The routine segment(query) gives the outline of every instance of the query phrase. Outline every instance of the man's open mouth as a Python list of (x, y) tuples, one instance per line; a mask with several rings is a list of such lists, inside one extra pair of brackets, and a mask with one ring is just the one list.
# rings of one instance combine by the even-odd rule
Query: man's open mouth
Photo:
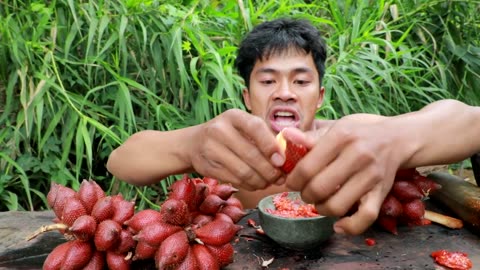
[(272, 129), (278, 133), (279, 132), (283, 129), (287, 127), (298, 127), (298, 123), (299, 121), (298, 116), (295, 112), (283, 110), (279, 110), (274, 112), (271, 118), (271, 123)]

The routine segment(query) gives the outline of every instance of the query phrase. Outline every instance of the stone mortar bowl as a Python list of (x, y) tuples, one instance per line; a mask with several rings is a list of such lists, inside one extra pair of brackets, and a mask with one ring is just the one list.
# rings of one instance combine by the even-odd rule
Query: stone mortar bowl
[[(260, 224), (266, 235), (283, 247), (296, 250), (303, 250), (312, 249), (319, 246), (327, 240), (334, 234), (333, 227), (336, 218), (323, 216), (309, 217), (293, 217), (291, 218), (283, 217), (267, 212), (266, 209), (275, 209), (275, 205), (273, 203), (273, 198), (281, 193), (265, 197), (258, 204)], [(287, 197), (292, 200), (300, 199), (300, 194), (297, 192), (288, 192)]]

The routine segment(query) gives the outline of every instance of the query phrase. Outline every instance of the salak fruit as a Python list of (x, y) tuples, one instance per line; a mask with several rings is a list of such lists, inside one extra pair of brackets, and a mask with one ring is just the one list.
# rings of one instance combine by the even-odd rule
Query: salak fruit
[(206, 177), (202, 178), (191, 178), (185, 175), (181, 179), (172, 184), (167, 198), (160, 206), (160, 210), (148, 209), (134, 212), (134, 203), (123, 199), (122, 195), (108, 196), (94, 180), (84, 180), (77, 192), (69, 188), (53, 183), (47, 197), (48, 204), (53, 210), (56, 216), (54, 224), (41, 227), (27, 239), (31, 239), (46, 231), (57, 230), (63, 234), (68, 241), (56, 247), (48, 256), (44, 263), (44, 269), (115, 269), (130, 269), (135, 260), (153, 260), (157, 269), (218, 269), (233, 262), (234, 249), (230, 242), (242, 227), (236, 224), (246, 213), (240, 201), (231, 195), (239, 190), (228, 184), (221, 184), (215, 179)]
[(304, 145), (296, 144), (290, 141), (285, 139), (282, 131), (277, 134), (276, 139), (279, 144), (285, 155), (285, 161), (281, 168), (282, 171), (287, 174), (291, 172), (298, 162), (301, 159), (307, 154), (308, 150)]

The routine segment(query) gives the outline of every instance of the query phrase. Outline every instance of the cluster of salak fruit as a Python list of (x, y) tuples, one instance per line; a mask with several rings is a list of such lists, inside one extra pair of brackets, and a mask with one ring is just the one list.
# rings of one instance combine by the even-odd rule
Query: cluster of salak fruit
[(53, 183), (47, 197), (48, 203), (56, 215), (55, 224), (44, 226), (32, 235), (30, 240), (45, 231), (58, 230), (65, 236), (68, 241), (57, 246), (46, 258), (42, 269), (130, 269), (134, 260), (154, 260), (157, 269), (218, 269), (233, 262), (234, 251), (231, 241), (242, 226), (235, 224), (246, 214), (239, 200), (231, 195), (239, 191), (228, 184), (220, 184), (217, 180), (210, 178), (190, 178), (186, 175), (181, 179), (172, 184), (167, 198), (160, 206), (160, 210), (147, 209), (136, 212), (134, 203), (123, 199), (121, 195), (107, 196), (100, 186), (92, 180), (82, 182), (78, 191)]
[(441, 185), (430, 179), (422, 175), (414, 168), (410, 169), (400, 170), (396, 174), (392, 188), (382, 204), (379, 215), (376, 222), (384, 229), (389, 232), (396, 235), (398, 234), (397, 225), (401, 224), (414, 226), (430, 224), (430, 220), (424, 218), (425, 212), (425, 201), (430, 194), (441, 188)]

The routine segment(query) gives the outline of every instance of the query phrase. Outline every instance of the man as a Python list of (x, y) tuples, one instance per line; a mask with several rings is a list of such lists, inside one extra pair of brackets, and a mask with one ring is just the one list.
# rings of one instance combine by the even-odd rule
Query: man
[[(321, 214), (341, 217), (333, 226), (337, 233), (359, 234), (368, 228), (377, 218), (380, 206), (391, 187), (397, 169), (460, 161), (480, 151), (480, 108), (473, 107), (451, 100), (436, 102), (417, 112), (391, 117), (363, 114), (350, 115), (335, 121), (315, 120), (315, 113), (322, 103), (325, 90), (322, 86), (326, 53), (325, 45), (317, 29), (305, 21), (279, 19), (261, 24), (248, 34), (240, 46), (236, 66), (247, 87), (243, 91), (243, 98), (250, 113), (235, 109), (229, 110), (203, 124), (167, 132), (147, 130), (134, 134), (110, 155), (107, 166), (108, 170), (118, 178), (136, 185), (148, 185), (159, 181), (169, 175), (196, 171), (202, 175), (231, 183), (241, 189), (237, 196), (247, 208), (252, 208), (264, 196), (289, 189), (301, 191), (304, 200), (315, 204)], [(286, 139), (305, 145), (310, 150), (290, 174), (284, 175), (279, 169), (285, 158), (274, 136), (283, 129)], [(449, 121), (454, 114), (455, 120)]]

